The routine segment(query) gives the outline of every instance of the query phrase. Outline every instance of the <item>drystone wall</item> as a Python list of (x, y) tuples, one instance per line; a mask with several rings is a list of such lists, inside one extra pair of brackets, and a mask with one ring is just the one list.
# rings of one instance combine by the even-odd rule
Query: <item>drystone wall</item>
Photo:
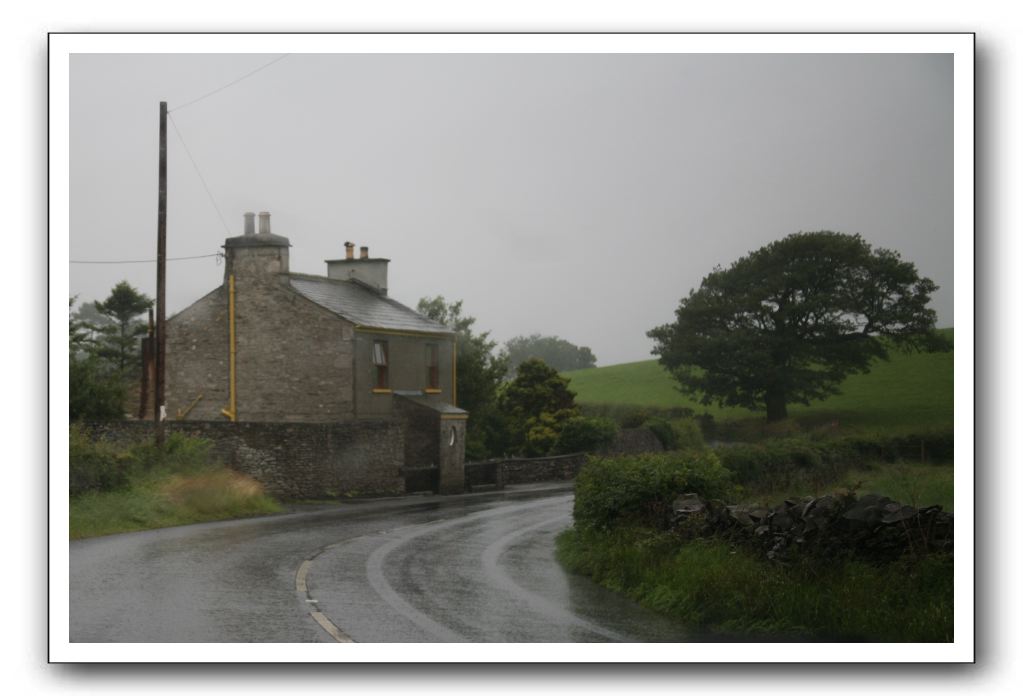
[[(279, 423), (195, 421), (167, 422), (167, 433), (177, 432), (210, 440), (214, 453), (225, 465), (251, 476), (262, 483), (270, 494), (286, 499), (314, 499), (363, 496), (400, 495), (406, 491), (401, 469), (404, 458), (404, 425), (398, 421), (374, 420), (339, 423)], [(151, 436), (153, 428), (152, 422), (125, 421), (91, 426), (95, 436), (128, 442)]]
[(877, 494), (810, 497), (787, 500), (775, 507), (748, 505), (728, 505), (716, 500), (704, 500), (694, 493), (680, 495), (674, 502), (670, 527), (682, 537), (721, 536), (760, 549), (769, 559), (780, 562), (790, 562), (803, 555), (829, 560), (841, 557), (855, 557), (874, 562), (889, 562), (905, 556), (939, 552), (951, 553), (953, 549), (953, 515), (936, 506), (916, 508)]
[[(495, 487), (501, 488), (508, 484), (517, 484), (573, 480), (588, 457), (585, 452), (565, 455), (531, 458), (499, 458), (476, 462), (465, 462), (465, 486), (467, 490)], [(617, 434), (615, 441), (597, 456), (611, 456), (663, 451), (663, 446), (654, 434), (647, 428), (621, 429)]]

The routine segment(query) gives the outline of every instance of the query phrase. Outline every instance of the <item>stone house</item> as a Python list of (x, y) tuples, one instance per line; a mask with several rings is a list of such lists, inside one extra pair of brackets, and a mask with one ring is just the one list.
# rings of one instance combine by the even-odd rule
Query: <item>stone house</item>
[(387, 296), (388, 259), (369, 257), (367, 246), (356, 259), (352, 243), (345, 243), (345, 258), (326, 261), (326, 276), (290, 272), (288, 238), (270, 233), (270, 213), (260, 213), (257, 233), (254, 213), (245, 213), (244, 234), (226, 239), (224, 283), (167, 321), (165, 397), (168, 420), (285, 423), (340, 423), (382, 419), (403, 424), (405, 470), (438, 469), (436, 488), (444, 493), (462, 489), (466, 412), (456, 407), (455, 333)]

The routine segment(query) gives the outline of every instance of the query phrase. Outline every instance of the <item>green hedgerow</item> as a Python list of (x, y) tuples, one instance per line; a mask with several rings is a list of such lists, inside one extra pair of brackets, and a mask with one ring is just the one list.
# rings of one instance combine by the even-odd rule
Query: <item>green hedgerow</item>
[(553, 454), (566, 454), (580, 452), (592, 452), (599, 451), (613, 443), (617, 433), (617, 427), (614, 421), (607, 418), (575, 416), (564, 422), (553, 450)]
[(630, 522), (656, 528), (664, 528), (670, 519), (671, 503), (682, 492), (695, 492), (706, 498), (726, 497), (732, 492), (731, 475), (712, 452), (678, 451), (607, 458), (590, 457), (576, 478), (574, 513), (575, 523), (582, 528), (609, 529), (620, 522)]

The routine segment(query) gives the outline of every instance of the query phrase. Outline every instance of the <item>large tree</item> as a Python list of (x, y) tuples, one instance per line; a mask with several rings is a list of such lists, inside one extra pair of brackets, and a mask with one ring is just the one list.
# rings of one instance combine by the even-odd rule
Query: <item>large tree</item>
[(495, 352), (498, 343), (489, 339), (489, 332), (476, 332), (474, 328), (476, 321), (475, 317), (462, 314), (462, 300), (448, 303), (442, 295), (431, 298), (420, 298), (417, 308), (419, 312), (450, 327), (457, 334), (457, 357), (456, 361), (458, 406), (468, 411), (470, 415), (467, 428), (467, 458), (478, 459), (494, 455), (503, 437), (500, 419), (496, 409), (497, 390), (507, 370), (507, 357), (502, 353)]
[(530, 358), (538, 358), (559, 372), (594, 367), (596, 359), (590, 348), (577, 346), (566, 340), (556, 336), (543, 336), (539, 334), (533, 334), (529, 336), (517, 336), (506, 342), (505, 346), (509, 359), (509, 377), (519, 365)]
[(653, 351), (678, 380), (683, 391), (698, 396), (702, 403), (766, 410), (770, 422), (786, 418), (788, 403), (807, 403), (838, 393), (839, 384), (851, 373), (867, 372), (875, 359), (887, 359), (892, 347), (934, 350), (948, 347), (934, 329), (936, 315), (927, 305), (937, 286), (929, 279), (920, 277), (914, 265), (888, 249), (874, 249), (859, 236), (823, 231), (793, 234), (753, 252), (733, 263), (728, 269), (715, 268), (689, 296), (682, 299), (674, 322), (647, 332), (657, 342)]

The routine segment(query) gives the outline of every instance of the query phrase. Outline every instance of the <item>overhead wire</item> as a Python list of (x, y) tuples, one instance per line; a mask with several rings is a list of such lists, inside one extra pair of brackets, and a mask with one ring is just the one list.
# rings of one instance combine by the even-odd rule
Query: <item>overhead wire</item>
[(173, 109), (168, 110), (168, 113), (180, 110), (194, 104), (207, 98), (242, 81), (247, 78), (276, 63), (291, 55), (286, 53), (263, 65), (222, 86)]
[[(70, 260), (70, 263), (77, 264), (124, 264), (147, 263), (155, 263), (157, 259), (144, 259), (140, 260)], [(167, 261), (177, 261), (217, 257), (223, 256), (222, 251), (217, 253), (202, 255), (168, 258)]]
[[(231, 231), (209, 186), (187, 144), (171, 113), (199, 102), (236, 84), (282, 60), (292, 54), (283, 54), (259, 67), (211, 91), (172, 109), (168, 109), (167, 114), (174, 130), (197, 174), (225, 230), (229, 236)], [(140, 260), (70, 260), (71, 264), (120, 264), (155, 263), (157, 259), (144, 259)], [(220, 251), (213, 254), (168, 258), (167, 261), (179, 261), (224, 256)]]
[(173, 117), (168, 113), (169, 119), (179, 140), (183, 147), (207, 193), (216, 212), (222, 223), (226, 232), (230, 237), (230, 229), (208, 185), (188, 147)]

